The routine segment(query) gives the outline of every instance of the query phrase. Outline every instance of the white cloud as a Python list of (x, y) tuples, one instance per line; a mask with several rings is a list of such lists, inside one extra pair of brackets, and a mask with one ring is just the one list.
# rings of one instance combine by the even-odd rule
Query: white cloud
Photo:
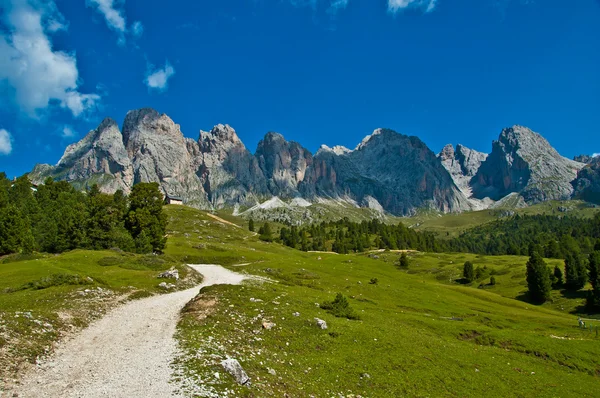
[(395, 14), (407, 8), (419, 8), (424, 9), (425, 12), (429, 12), (433, 11), (437, 4), (437, 0), (388, 0), (388, 12)]
[(118, 34), (118, 45), (125, 45), (125, 35), (130, 31), (134, 38), (138, 38), (142, 35), (144, 28), (141, 21), (135, 21), (128, 30), (125, 13), (122, 7), (125, 0), (86, 0), (86, 4), (90, 7), (95, 8), (98, 12), (102, 14), (108, 27), (113, 30)]
[(4, 129), (0, 129), (0, 155), (9, 155), (12, 151), (12, 139), (11, 135), (8, 131)]
[(132, 24), (131, 29), (132, 33), (135, 38), (140, 38), (144, 31), (144, 27), (143, 24), (139, 21), (136, 21)]
[(592, 156), (593, 158), (598, 157), (600, 156), (600, 153), (594, 153)]
[(77, 134), (70, 125), (65, 125), (62, 130), (61, 134), (63, 138), (72, 138), (76, 136)]
[(126, 30), (126, 22), (125, 18), (122, 14), (122, 11), (115, 8), (115, 0), (87, 0), (87, 5), (96, 8), (104, 17), (108, 26), (112, 29), (119, 33), (124, 34)]
[(97, 94), (83, 94), (78, 90), (80, 82), (75, 54), (54, 50), (52, 41), (47, 34), (67, 28), (63, 17), (58, 11), (54, 3), (50, 1), (43, 4), (33, 0), (10, 0), (2, 18), (7, 28), (0, 37), (0, 83), (7, 82), (14, 90), (15, 101), (23, 111), (34, 117), (39, 116), (39, 111), (46, 109), (52, 104), (57, 104), (61, 107), (70, 111), (75, 117), (95, 107), (100, 98)]
[(159, 91), (163, 91), (167, 89), (168, 85), (168, 81), (175, 73), (174, 69), (167, 60), (165, 64), (164, 68), (155, 70), (154, 71), (152, 66), (149, 66), (147, 74), (144, 82), (145, 82), (149, 89), (155, 89)]

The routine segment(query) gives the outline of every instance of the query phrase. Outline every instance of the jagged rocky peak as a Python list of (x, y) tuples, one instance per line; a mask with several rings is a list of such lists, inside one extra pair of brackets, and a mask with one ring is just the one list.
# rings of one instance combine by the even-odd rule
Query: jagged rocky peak
[(568, 199), (573, 191), (571, 183), (575, 178), (578, 170), (584, 165), (563, 157), (539, 134), (526, 127), (516, 125), (512, 127), (503, 129), (498, 140), (493, 143), (492, 153), (481, 166), (471, 183), (475, 197), (480, 198), (488, 197), (497, 200), (511, 193), (516, 192), (520, 193), (528, 203), (536, 203), (547, 200), (561, 200)]
[(574, 157), (574, 161), (582, 163), (589, 164), (596, 163), (600, 161), (600, 155), (596, 154), (592, 155), (579, 155)]
[(91, 131), (81, 140), (68, 146), (56, 167), (49, 166), (37, 167), (31, 175), (32, 180), (39, 183), (47, 177), (52, 177), (56, 179), (64, 179), (77, 183), (78, 186), (85, 187), (88, 181), (93, 181), (99, 184), (101, 190), (107, 192), (113, 192), (119, 188), (128, 193), (133, 183), (133, 169), (123, 142), (123, 138), (116, 122), (110, 118), (106, 118), (96, 129)]
[(438, 155), (438, 157), (444, 167), (450, 174), (458, 188), (469, 198), (472, 194), (469, 184), (472, 178), (477, 172), (482, 162), (486, 159), (488, 155), (468, 148), (460, 144), (455, 147), (451, 144), (447, 144)]
[(269, 132), (265, 136), (258, 144), (255, 156), (262, 171), (267, 181), (267, 187), (272, 194), (278, 196), (296, 196), (298, 192), (298, 186), (305, 178), (306, 172), (313, 162), (313, 158), (312, 154), (298, 143), (293, 141), (289, 142), (279, 133)]
[(458, 190), (448, 173), (440, 163), (435, 154), (418, 138), (406, 136), (387, 129), (378, 129), (364, 139), (355, 149), (339, 157), (330, 151), (322, 151), (315, 157), (315, 161), (302, 188), (308, 196), (348, 198), (360, 203), (376, 200), (389, 213), (405, 215), (410, 214), (418, 208), (431, 206), (443, 211), (458, 211), (470, 208), (467, 198)]
[(216, 124), (210, 132), (200, 131), (200, 135), (199, 140), (201, 142), (217, 141), (224, 142), (230, 142), (236, 144), (240, 144), (242, 143), (238, 136), (236, 132), (232, 127), (227, 124)]
[(329, 147), (329, 146), (322, 144), (324, 145), (321, 145), (315, 156), (319, 156), (319, 154), (326, 153), (332, 153), (339, 156), (348, 154), (349, 153), (353, 151), (341, 145), (337, 145), (333, 147)]
[(246, 206), (254, 206), (257, 202), (259, 197), (268, 196), (265, 178), (256, 158), (248, 151), (237, 135), (234, 129), (228, 125), (218, 124), (210, 132), (200, 131), (199, 143), (201, 155), (203, 159), (199, 169), (202, 174), (201, 178), (205, 189), (213, 206), (217, 207), (241, 205)]

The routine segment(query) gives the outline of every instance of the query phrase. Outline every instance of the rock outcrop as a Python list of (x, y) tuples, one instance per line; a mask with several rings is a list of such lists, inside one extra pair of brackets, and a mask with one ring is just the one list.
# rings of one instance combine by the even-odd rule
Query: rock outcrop
[(574, 190), (574, 197), (583, 200), (597, 204), (600, 204), (600, 156), (588, 158), (588, 165), (579, 171), (577, 177), (572, 183)]
[(293, 141), (287, 142), (281, 134), (270, 132), (259, 143), (255, 155), (266, 179), (269, 191), (275, 196), (292, 197), (298, 195), (298, 185), (304, 181), (307, 170), (313, 163), (313, 158), (312, 154), (298, 143)]
[(204, 187), (209, 196), (211, 204), (217, 208), (236, 205), (249, 206), (257, 205), (259, 199), (269, 195), (265, 178), (256, 158), (248, 151), (237, 135), (234, 129), (227, 125), (218, 124), (209, 132), (201, 131), (199, 139), (199, 153), (195, 156), (202, 161), (198, 169), (204, 183)]
[(352, 151), (345, 151), (339, 154), (332, 150), (322, 150), (315, 156), (312, 169), (307, 173), (307, 179), (300, 189), (306, 196), (347, 197), (359, 203), (368, 203), (372, 206), (376, 200), (383, 209), (394, 214), (407, 215), (420, 207), (430, 207), (446, 212), (467, 210), (471, 208), (467, 199), (454, 183), (451, 177), (438, 160), (433, 152), (418, 138), (405, 136), (388, 129), (377, 129), (374, 133), (367, 137)]
[(472, 194), (470, 182), (477, 172), (482, 163), (487, 159), (488, 154), (472, 150), (459, 144), (454, 148), (452, 144), (447, 144), (438, 155), (442, 164), (450, 174), (458, 188), (469, 198)]
[(98, 183), (102, 190), (106, 192), (113, 192), (120, 189), (128, 194), (134, 181), (134, 173), (132, 164), (124, 145), (121, 133), (114, 119), (106, 118), (96, 129), (91, 131), (79, 142), (69, 145), (56, 166), (39, 165), (30, 173), (30, 177), (34, 183), (41, 183), (48, 176), (69, 181), (81, 187), (88, 183)]
[(494, 200), (498, 200), (511, 193), (516, 192), (522, 196), (527, 203), (536, 203), (548, 200), (562, 200), (569, 199), (573, 192), (572, 182), (576, 177), (583, 164), (563, 157), (540, 135), (525, 127), (517, 125), (503, 130), (498, 140), (493, 143), (492, 152), (482, 164), (471, 182), (474, 197), (480, 199), (488, 197)]

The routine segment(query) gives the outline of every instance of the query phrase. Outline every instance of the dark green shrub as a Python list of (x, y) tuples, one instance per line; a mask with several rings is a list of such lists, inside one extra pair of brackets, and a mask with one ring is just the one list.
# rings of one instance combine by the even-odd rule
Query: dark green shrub
[(329, 302), (327, 301), (320, 304), (320, 308), (324, 309), (331, 314), (337, 317), (350, 319), (355, 320), (361, 319), (360, 318), (351, 307), (346, 297), (340, 293), (338, 293), (333, 301)]

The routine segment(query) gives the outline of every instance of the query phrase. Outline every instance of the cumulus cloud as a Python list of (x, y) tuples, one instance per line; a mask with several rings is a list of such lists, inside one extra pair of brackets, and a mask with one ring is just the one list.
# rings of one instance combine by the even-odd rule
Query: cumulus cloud
[[(112, 0), (86, 0), (86, 4), (90, 7), (94, 8), (101, 14), (102, 14), (108, 27), (117, 33), (118, 37), (118, 45), (125, 45), (125, 36), (128, 31), (125, 14), (122, 8), (124, 1)], [(139, 21), (135, 21), (130, 28), (132, 35), (136, 38), (140, 37), (143, 32), (143, 24)]]
[(11, 135), (8, 131), (4, 129), (0, 129), (0, 155), (9, 155), (12, 151), (12, 139)]
[(595, 153), (591, 156), (593, 157), (596, 158), (594, 157), (599, 157), (600, 155), (600, 153)]
[(167, 60), (163, 68), (155, 69), (150, 65), (145, 79), (145, 83), (149, 89), (154, 89), (160, 91), (165, 91), (168, 86), (168, 81), (175, 73), (174, 69)]
[(0, 83), (5, 82), (12, 88), (15, 100), (22, 110), (33, 117), (39, 116), (39, 112), (54, 104), (68, 110), (75, 116), (79, 116), (88, 110), (95, 108), (100, 98), (97, 94), (84, 94), (79, 91), (80, 81), (75, 54), (54, 50), (49, 34), (68, 28), (63, 18), (52, 1), (42, 3), (32, 0), (9, 0), (1, 18), (7, 29), (3, 30), (0, 39)]
[(437, 4), (437, 0), (388, 0), (388, 12), (395, 14), (408, 8), (420, 8), (427, 12), (433, 11)]

